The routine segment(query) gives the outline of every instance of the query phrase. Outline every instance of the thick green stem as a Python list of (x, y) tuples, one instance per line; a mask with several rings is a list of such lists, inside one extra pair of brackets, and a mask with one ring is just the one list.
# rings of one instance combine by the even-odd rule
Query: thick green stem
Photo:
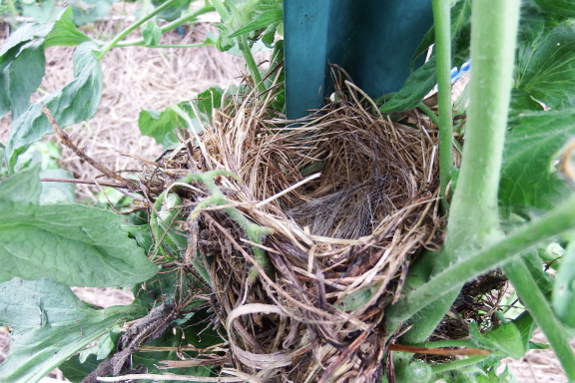
[(220, 16), (221, 20), (224, 22), (228, 20), (230, 16), (230, 15), (227, 9), (221, 0), (211, 0), (211, 2), (214, 7)]
[(431, 366), (432, 370), (434, 374), (447, 371), (456, 370), (478, 363), (487, 358), (489, 356), (475, 356), (464, 359), (458, 360), (452, 362), (435, 364)]
[[(477, 249), (484, 248), (501, 238), (498, 209), (498, 187), (510, 95), (520, 4), (520, 0), (484, 0), (472, 2), (471, 59), (473, 63), (470, 82), (470, 104), (468, 110), (462, 161), (458, 182), (451, 205), (444, 249), (435, 266), (434, 274), (440, 273), (450, 265), (462, 258), (467, 254), (473, 254)], [(421, 301), (419, 308), (410, 315), (406, 319), (425, 307), (417, 316), (412, 328), (403, 338), (403, 342), (421, 343), (430, 335), (449, 308), (462, 285), (454, 285), (450, 282), (450, 294), (445, 294), (443, 288), (439, 295), (432, 297), (435, 303), (431, 305)], [(440, 294), (442, 299), (436, 300)]]
[[(191, 13), (184, 15), (177, 19), (165, 25), (160, 28), (162, 34), (172, 30), (188, 22), (195, 21), (200, 15), (214, 11), (214, 7), (207, 6), (199, 9)], [(141, 46), (145, 45), (145, 40), (142, 38), (123, 42), (118, 42), (114, 47)], [(195, 44), (177, 45), (158, 45), (150, 48), (190, 48), (202, 46), (206, 44), (200, 43)]]
[(435, 38), (435, 49), (437, 61), (438, 97), (439, 121), (439, 139), (440, 143), (439, 150), (440, 186), (440, 196), (444, 199), (447, 186), (450, 180), (450, 175), (452, 164), (452, 122), (451, 89), (451, 80), (450, 76), (451, 64), (451, 37), (450, 2), (443, 0), (433, 0), (432, 3), (434, 20)]
[(446, 245), (449, 255), (439, 262), (446, 266), (458, 257), (458, 250), (468, 247), (470, 242), (472, 247), (483, 247), (499, 237), (498, 189), (513, 72), (517, 29), (519, 16), (520, 0), (484, 0), (473, 2), (472, 17), (471, 56), (472, 64), (470, 84), (470, 104), (468, 110), (461, 167), (449, 217)]
[(16, 19), (18, 16), (18, 11), (16, 8), (15, 3), (14, 5), (15, 0), (7, 0), (7, 4), (10, 12), (10, 23), (12, 27), (16, 27)]
[(570, 381), (575, 380), (575, 355), (572, 350), (568, 341), (568, 337), (562, 325), (557, 318), (549, 305), (548, 301), (538, 287), (529, 270), (522, 258), (517, 258), (508, 263), (503, 266), (503, 271), (513, 285), (523, 304), (529, 312), (551, 345), (565, 372)]
[(114, 39), (109, 42), (103, 47), (97, 55), (97, 58), (100, 60), (112, 49), (122, 40), (133, 31), (139, 27), (159, 13), (168, 8), (180, 0), (169, 0), (157, 8), (152, 12), (134, 23), (118, 34)]
[(457, 292), (462, 284), (476, 276), (496, 268), (508, 261), (514, 256), (518, 255), (539, 242), (553, 237), (575, 227), (575, 194), (554, 209), (538, 219), (523, 226), (510, 234), (504, 239), (482, 250), (477, 251), (468, 256), (462, 254), (461, 259), (433, 277), (420, 287), (410, 292), (393, 306), (389, 307), (387, 313), (388, 329), (394, 329), (402, 322), (406, 321), (419, 311), (450, 292), (455, 291)]
[(146, 43), (144, 41), (140, 42), (131, 42), (125, 41), (127, 42), (116, 44), (116, 48), (122, 47), (137, 46), (142, 46), (153, 49), (168, 49), (172, 48), (177, 49), (182, 49), (195, 48), (210, 45), (214, 45), (212, 44), (199, 43), (193, 44), (170, 45), (164, 45), (146, 46)]
[(262, 82), (262, 78), (257, 65), (252, 54), (247, 41), (247, 35), (242, 35), (237, 37), (238, 45), (241, 51), (246, 63), (248, 69), (251, 75), (255, 85), (260, 93), (265, 92), (266, 88), (264, 83)]
[[(271, 263), (264, 250), (258, 246), (266, 235), (273, 233), (273, 229), (255, 224), (247, 218), (235, 207), (224, 207), (231, 204), (217, 186), (213, 178), (220, 175), (228, 176), (238, 180), (240, 179), (233, 173), (225, 170), (218, 170), (216, 171), (211, 171), (201, 174), (189, 174), (178, 182), (189, 183), (193, 181), (202, 181), (206, 186), (210, 193), (210, 197), (200, 202), (190, 214), (190, 219), (196, 219), (203, 209), (213, 205), (217, 205), (224, 206), (223, 209), (233, 221), (235, 221), (246, 233), (250, 241), (256, 244), (252, 246), (254, 258), (257, 262), (266, 272), (269, 276), (273, 276), (273, 272)], [(254, 266), (249, 274), (249, 284), (254, 282), (258, 272)]]
[(428, 116), (435, 125), (440, 126), (440, 120), (438, 116), (424, 103), (423, 102), (418, 105), (418, 107), (424, 114)]

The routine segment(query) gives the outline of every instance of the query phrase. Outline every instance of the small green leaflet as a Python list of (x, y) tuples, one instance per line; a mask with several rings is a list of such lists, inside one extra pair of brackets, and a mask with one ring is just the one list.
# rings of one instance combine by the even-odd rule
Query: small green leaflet
[(38, 88), (44, 76), (45, 70), (44, 39), (35, 39), (20, 46), (13, 59), (4, 69), (2, 75), (2, 82), (8, 93), (11, 103), (12, 115), (12, 119), (15, 120), (25, 112), (29, 106), (30, 97)]
[(469, 327), (471, 340), (479, 347), (483, 348), (487, 348), (496, 353), (500, 353), (511, 357), (515, 359), (519, 359), (524, 355), (527, 350), (526, 345), (523, 340), (521, 334), (513, 322), (507, 322), (496, 326), (482, 334), (479, 331), (476, 324)]
[(282, 9), (274, 9), (263, 12), (256, 19), (245, 26), (239, 29), (230, 35), (229, 38), (234, 38), (250, 32), (266, 28), (271, 25), (282, 22), (283, 13)]
[(571, 241), (568, 246), (565, 254), (562, 258), (561, 265), (555, 277), (555, 280), (552, 299), (553, 308), (558, 318), (566, 325), (571, 328), (575, 328), (575, 242)]
[(42, 187), (39, 178), (39, 173), (40, 167), (39, 164), (32, 167), (21, 171), (8, 178), (5, 179), (0, 182), (0, 201), (5, 200), (9, 200), (16, 203), (31, 204), (37, 204), (40, 196)]
[(517, 64), (515, 72), (515, 87), (527, 92), (531, 97), (544, 103), (551, 108), (560, 110), (569, 107), (575, 107), (575, 26), (560, 26), (536, 40), (535, 44), (531, 41), (522, 41), (518, 42)]
[(59, 368), (67, 379), (74, 383), (79, 383), (88, 375), (97, 368), (100, 363), (94, 354), (89, 355), (86, 361), (83, 363), (80, 362), (78, 353), (71, 358), (60, 365)]
[(151, 21), (146, 23), (142, 31), (143, 38), (147, 46), (152, 47), (158, 45), (161, 39), (162, 35), (161, 28), (155, 23)]
[(570, 109), (559, 112), (539, 112), (520, 116), (510, 121), (511, 129), (508, 133), (505, 141), (504, 156), (500, 182), (499, 199), (503, 205), (529, 207), (544, 210), (553, 208), (555, 204), (572, 191), (565, 182), (559, 178), (553, 162), (561, 148), (575, 135), (575, 126), (573, 122), (575, 118), (575, 109)]
[(534, 0), (545, 12), (549, 14), (554, 15), (565, 17), (575, 17), (575, 0)]
[(46, 39), (45, 47), (58, 46), (75, 46), (92, 39), (83, 33), (79, 31), (76, 27), (74, 14), (72, 9), (73, 7), (67, 7), (62, 14), (59, 20), (55, 21), (50, 33), (46, 36), (45, 41)]
[[(42, 182), (42, 191), (39, 198), (39, 202), (41, 205), (45, 205), (57, 203), (75, 203), (75, 184), (70, 182)], [(50, 169), (43, 172), (39, 175), (43, 178), (66, 178), (71, 179), (75, 178), (67, 171), (62, 169)]]
[(433, 57), (421, 67), (411, 74), (411, 75), (406, 81), (402, 89), (391, 97), (391, 99), (381, 106), (379, 110), (383, 113), (399, 112), (415, 108), (421, 103), (425, 95), (430, 92), (437, 83), (436, 70), (436, 64), (435, 57)]
[(536, 249), (530, 249), (522, 256), (524, 264), (526, 265), (530, 272), (531, 276), (536, 283), (540, 291), (544, 294), (550, 293), (553, 289), (553, 277), (547, 273), (544, 269), (543, 262), (539, 256)]
[(530, 349), (530, 340), (533, 335), (533, 333), (537, 326), (528, 311), (524, 311), (524, 312), (515, 318), (512, 322), (517, 328), (521, 336), (522, 341), (525, 345), (526, 349)]
[[(197, 131), (201, 130), (204, 125), (212, 121), (212, 114), (214, 109), (220, 108), (224, 92), (220, 87), (211, 87), (203, 92), (198, 94), (196, 100), (181, 102), (167, 108), (163, 111), (157, 110), (141, 110), (138, 122), (141, 134), (154, 138), (157, 143), (170, 147), (178, 142), (175, 132), (180, 128), (192, 128)], [(195, 112), (190, 103), (194, 103)], [(196, 116), (196, 110), (200, 116)]]
[[(471, 0), (459, 0), (451, 7), (451, 34), (454, 45), (454, 47), (468, 46), (469, 40), (468, 36), (470, 30)], [(435, 41), (435, 30), (433, 26), (426, 34), (420, 44), (416, 49), (410, 63), (410, 68), (413, 69), (416, 59), (422, 54), (426, 52)], [(468, 59), (467, 55), (464, 61)]]
[[(140, 364), (144, 365), (148, 370), (148, 374), (166, 374), (160, 367), (158, 361), (179, 360), (175, 352), (155, 351), (145, 351), (143, 352), (137, 352), (132, 355), (132, 364), (136, 366)], [(179, 347), (182, 343), (182, 331), (178, 329), (175, 335), (171, 333), (167, 333), (155, 340), (145, 343), (149, 346), (164, 347)], [(211, 366), (192, 366), (194, 367), (174, 368), (169, 368), (170, 373), (178, 375), (185, 375), (203, 377), (216, 376), (212, 371)], [(220, 336), (212, 337), (208, 328), (206, 336), (211, 342), (206, 347), (212, 346), (221, 342)], [(168, 382), (159, 376), (153, 380), (139, 380), (140, 383)], [(200, 331), (206, 329), (209, 325), (205, 323)], [(194, 347), (203, 347), (198, 343), (194, 343)]]
[(80, 26), (84, 25), (88, 23), (95, 22), (99, 18), (106, 16), (110, 12), (112, 5), (117, 0), (85, 0), (74, 2), (72, 6), (73, 10), (74, 20), (75, 24)]
[(10, 49), (27, 42), (39, 38), (45, 38), (45, 48), (53, 46), (71, 46), (78, 45), (92, 39), (79, 31), (75, 26), (72, 8), (68, 7), (62, 13), (58, 20), (54, 22), (45, 24), (28, 23), (23, 25), (14, 32), (6, 42), (0, 51), (0, 61), (4, 60), (4, 56)]
[[(182, 13), (189, 9), (189, 6), (192, 0), (179, 0), (166, 9), (160, 12), (156, 17), (160, 19), (165, 19), (163, 20), (171, 21), (176, 19), (180, 17)], [(156, 7), (158, 7), (165, 3), (168, 0), (152, 0), (152, 4)]]
[(27, 0), (22, 2), (22, 15), (33, 18), (35, 22), (42, 23), (47, 23), (55, 20), (62, 12), (63, 8), (56, 5), (56, 0), (46, 0), (38, 4), (34, 1)]
[[(92, 118), (96, 112), (101, 99), (102, 91), (102, 71), (99, 63), (92, 51), (99, 49), (93, 42), (87, 42), (82, 44), (77, 48), (73, 58), (74, 64), (74, 80), (67, 85), (63, 89), (43, 101), (50, 110), (61, 128)], [(54, 131), (45, 115), (43, 114), (41, 103), (35, 103), (22, 116), (13, 122), (6, 151), (6, 159), (12, 170), (16, 162), (17, 157), (27, 146), (40, 139), (46, 134)]]
[(517, 88), (513, 88), (511, 91), (511, 97), (509, 109), (509, 116), (513, 117), (528, 112), (535, 112), (544, 110), (543, 106), (533, 99), (528, 93)]
[(177, 138), (175, 131), (179, 128), (183, 128), (187, 127), (187, 124), (183, 118), (178, 115), (170, 106), (165, 111), (153, 110), (141, 110), (138, 120), (138, 125), (143, 136), (144, 135), (154, 138), (158, 144), (170, 144), (177, 143)]
[(94, 310), (85, 303), (79, 300), (67, 286), (49, 279), (41, 279), (33, 281), (25, 281), (15, 278), (0, 285), (0, 324), (13, 328), (11, 348), (7, 358), (0, 366), (0, 381), (16, 383), (35, 383), (88, 344), (106, 334), (108, 330), (120, 321), (134, 319), (146, 315), (146, 310), (136, 306), (115, 306), (100, 310)]

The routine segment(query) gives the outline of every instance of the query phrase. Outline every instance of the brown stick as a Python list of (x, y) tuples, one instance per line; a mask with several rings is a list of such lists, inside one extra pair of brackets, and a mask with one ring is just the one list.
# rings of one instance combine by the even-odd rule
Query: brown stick
[(80, 184), (99, 185), (112, 187), (117, 188), (129, 188), (129, 186), (125, 184), (122, 184), (110, 182), (97, 182), (93, 180), (82, 179), (62, 178), (41, 178), (40, 181), (43, 182), (56, 182), (71, 183)]
[(62, 140), (63, 144), (72, 150), (81, 158), (105, 175), (118, 181), (126, 185), (131, 189), (134, 190), (138, 189), (138, 185), (133, 181), (120, 176), (113, 171), (89, 157), (85, 152), (74, 144), (69, 137), (57, 124), (49, 109), (47, 108), (45, 104), (42, 104), (42, 109), (53, 128)]
[(492, 352), (484, 349), (472, 348), (461, 348), (457, 349), (443, 348), (429, 348), (412, 346), (396, 344), (392, 344), (388, 346), (388, 350), (421, 354), (442, 355), (448, 356), (451, 355), (488, 355)]

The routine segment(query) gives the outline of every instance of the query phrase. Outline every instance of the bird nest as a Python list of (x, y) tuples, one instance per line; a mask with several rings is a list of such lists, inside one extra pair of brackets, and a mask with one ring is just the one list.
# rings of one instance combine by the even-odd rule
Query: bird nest
[[(252, 93), (227, 99), (222, 109), (214, 111), (211, 123), (161, 160), (163, 172), (155, 171), (152, 177), (182, 196), (187, 216), (185, 224), (189, 240), (185, 261), (205, 268), (210, 281), (212, 307), (227, 335), (229, 360), (225, 366), (227, 373), (250, 377), (249, 382), (380, 382), (387, 335), (384, 324), (385, 307), (398, 299), (408, 264), (421, 248), (437, 246), (440, 221), (437, 215), (437, 129), (426, 119), (419, 119), (415, 112), (404, 115), (400, 123), (379, 114), (377, 107), (351, 83), (342, 81), (329, 104), (309, 117), (295, 121), (282, 120), (270, 106), (279, 91), (276, 87), (263, 94)], [(187, 173), (189, 183), (174, 183)]]

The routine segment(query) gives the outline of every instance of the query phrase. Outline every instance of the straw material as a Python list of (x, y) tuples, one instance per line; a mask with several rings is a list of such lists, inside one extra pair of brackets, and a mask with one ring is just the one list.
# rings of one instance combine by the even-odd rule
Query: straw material
[[(229, 100), (228, 107), (214, 114), (214, 123), (169, 156), (152, 174), (149, 185), (161, 178), (167, 188), (177, 177), (168, 178), (168, 173), (230, 171), (242, 181), (230, 177), (216, 178), (219, 191), (225, 195), (224, 207), (211, 206), (199, 210), (210, 193), (200, 181), (189, 187), (174, 188), (189, 205), (187, 227), (190, 238), (189, 259), (199, 251), (209, 270), (215, 296), (214, 309), (228, 333), (231, 353), (237, 370), (247, 372), (260, 370), (267, 382), (375, 382), (381, 379), (386, 334), (382, 324), (385, 306), (398, 297), (409, 259), (422, 247), (438, 245), (437, 189), (436, 130), (426, 125), (424, 120), (394, 123), (378, 114), (377, 109), (351, 83), (340, 78), (336, 100), (310, 118), (290, 122), (272, 118), (278, 114), (267, 107), (274, 98), (274, 91), (261, 95), (254, 94)], [(272, 230), (261, 245), (245, 228), (254, 224)], [(268, 270), (258, 257), (258, 249), (264, 249), (273, 267)], [(229, 209), (236, 209), (251, 223), (240, 225)], [(258, 270), (258, 279), (252, 280), (253, 271)]]

